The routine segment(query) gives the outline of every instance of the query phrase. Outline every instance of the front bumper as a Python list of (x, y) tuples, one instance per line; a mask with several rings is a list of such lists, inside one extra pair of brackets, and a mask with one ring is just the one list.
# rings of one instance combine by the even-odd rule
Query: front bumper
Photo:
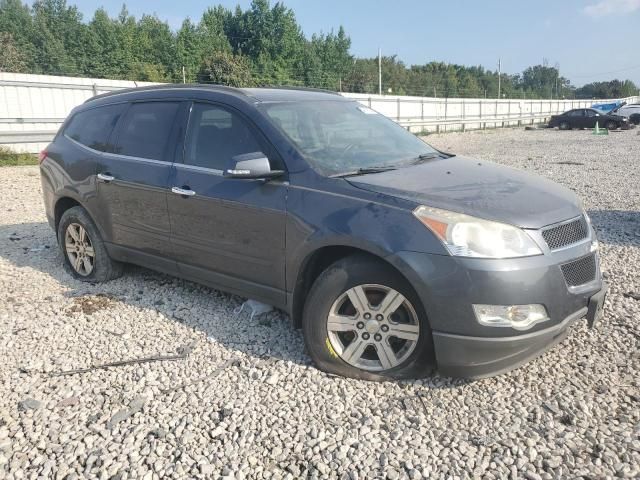
[(593, 327), (599, 312), (590, 312), (591, 308), (601, 309), (608, 286), (604, 283), (602, 288), (591, 297), (587, 306), (570, 315), (558, 324), (545, 329), (521, 335), (509, 337), (473, 337), (435, 332), (433, 340), (440, 374), (447, 376), (471, 378), (482, 378), (499, 374), (513, 369), (537, 357), (557, 344), (567, 337), (571, 325), (587, 316), (591, 327)]
[[(583, 256), (597, 253), (590, 250), (590, 241), (583, 244), (556, 252), (547, 251), (542, 255), (517, 259), (494, 260), (462, 258), (413, 252), (400, 252), (394, 256), (395, 264), (411, 282), (422, 301), (432, 332), (437, 370), (444, 375), (471, 378), (479, 378), (495, 375), (517, 367), (555, 345), (567, 336), (569, 326), (587, 314), (590, 301), (605, 289), (598, 266), (594, 280), (574, 288), (568, 285), (560, 265)], [(551, 319), (537, 324), (525, 332), (509, 328), (484, 326), (477, 321), (472, 304), (510, 305), (543, 304)]]
[(569, 332), (569, 326), (585, 316), (587, 312), (586, 306), (568, 317), (558, 324), (546, 329), (522, 335), (510, 337), (475, 337), (434, 332), (433, 339), (439, 373), (445, 376), (471, 378), (477, 379), (496, 375), (509, 371), (535, 358), (565, 339)]

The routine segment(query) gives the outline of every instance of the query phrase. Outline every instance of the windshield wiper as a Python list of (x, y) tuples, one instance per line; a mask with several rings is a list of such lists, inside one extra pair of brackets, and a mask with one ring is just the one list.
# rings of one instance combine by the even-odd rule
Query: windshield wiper
[(355, 176), (376, 173), (384, 172), (398, 169), (396, 167), (388, 166), (380, 166), (378, 167), (367, 167), (359, 168), (356, 170), (341, 173), (330, 175), (331, 178), (341, 178), (351, 176)]
[(444, 158), (446, 157), (442, 154), (438, 152), (433, 152), (435, 153), (421, 154), (416, 157), (415, 157), (411, 163), (412, 165), (416, 165), (422, 163), (426, 162), (425, 161), (437, 158)]

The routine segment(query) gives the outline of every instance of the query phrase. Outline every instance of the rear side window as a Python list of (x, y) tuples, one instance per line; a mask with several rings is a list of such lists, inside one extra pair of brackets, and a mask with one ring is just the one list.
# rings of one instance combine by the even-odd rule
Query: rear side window
[(242, 117), (237, 114), (216, 106), (196, 103), (192, 109), (186, 141), (186, 149), (185, 164), (219, 170), (224, 170), (231, 158), (237, 155), (258, 152), (262, 150), (252, 130)]
[(166, 149), (179, 105), (179, 102), (150, 102), (146, 103), (133, 103), (124, 116), (116, 140), (115, 153), (123, 155), (158, 160), (164, 160), (167, 155)]
[(64, 131), (64, 135), (90, 148), (101, 151), (107, 151), (107, 142), (113, 129), (124, 110), (127, 105), (124, 104), (100, 107), (80, 112), (74, 115), (69, 124)]

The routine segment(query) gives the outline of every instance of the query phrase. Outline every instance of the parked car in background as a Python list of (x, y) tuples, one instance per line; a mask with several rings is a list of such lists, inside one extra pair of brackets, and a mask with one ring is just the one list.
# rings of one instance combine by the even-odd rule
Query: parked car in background
[(335, 93), (292, 89), (238, 89), (216, 86), (163, 85), (95, 96), (74, 110), (39, 159), (46, 216), (56, 233), (65, 266), (75, 278), (89, 282), (107, 281), (120, 275), (123, 263), (134, 263), (267, 303), (288, 312), (294, 326), (302, 328), (308, 353), (319, 368), (331, 373), (372, 380), (423, 376), (436, 368), (445, 376), (482, 377), (506, 371), (538, 355), (568, 335), (570, 325), (586, 317), (591, 327), (600, 318), (606, 290), (600, 271), (597, 234), (575, 193), (553, 182), (513, 168), (439, 152), (380, 113)]
[(636, 103), (634, 104), (626, 104), (618, 107), (612, 110), (611, 114), (618, 115), (629, 119), (629, 122), (636, 125), (640, 125), (640, 103)]
[(592, 103), (591, 108), (607, 113), (609, 113), (616, 108), (617, 108), (624, 104), (626, 102), (618, 101), (617, 102), (607, 103), (593, 104)]
[(619, 115), (609, 114), (593, 108), (581, 108), (567, 111), (560, 115), (553, 115), (547, 125), (551, 128), (557, 127), (561, 130), (569, 130), (575, 128), (595, 128), (597, 122), (600, 128), (611, 130), (615, 130), (619, 128), (628, 128), (628, 119)]

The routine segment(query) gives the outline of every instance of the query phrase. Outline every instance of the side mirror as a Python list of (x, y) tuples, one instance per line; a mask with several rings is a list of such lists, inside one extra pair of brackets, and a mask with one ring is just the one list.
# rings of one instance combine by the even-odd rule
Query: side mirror
[(223, 176), (228, 178), (251, 179), (265, 179), (274, 178), (283, 175), (285, 171), (279, 170), (271, 170), (270, 164), (269, 160), (265, 154), (261, 152), (254, 152), (243, 154), (232, 157), (227, 168), (223, 171)]

